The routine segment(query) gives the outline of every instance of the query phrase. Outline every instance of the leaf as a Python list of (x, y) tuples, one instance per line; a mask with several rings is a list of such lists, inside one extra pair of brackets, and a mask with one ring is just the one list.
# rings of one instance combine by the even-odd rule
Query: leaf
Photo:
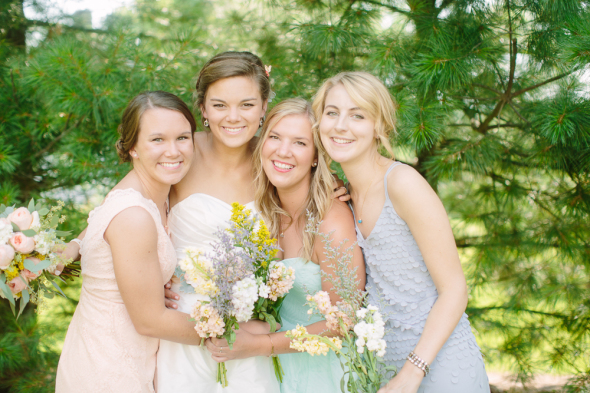
[(16, 223), (11, 222), (12, 227), (14, 232), (19, 232), (21, 231), (20, 227), (17, 226), (19, 225), (14, 224)]
[(44, 216), (48, 214), (49, 213), (49, 209), (45, 208), (40, 208), (42, 209), (38, 210), (38, 214), (41, 216)]
[(59, 216), (55, 216), (51, 219), (50, 223), (50, 227), (54, 228), (55, 227), (59, 224)]
[(53, 285), (59, 292), (64, 298), (68, 298), (66, 296), (61, 289), (55, 282), (55, 281), (52, 280), (50, 281)]
[(12, 293), (10, 289), (6, 283), (6, 278), (4, 273), (0, 273), (0, 286), (5, 296), (8, 300), (10, 303), (14, 314), (14, 307), (15, 301)]
[(56, 236), (61, 237), (68, 236), (73, 232), (71, 231), (64, 231), (56, 230), (55, 232)]
[(22, 297), (20, 301), (19, 313), (18, 314), (16, 318), (18, 319), (24, 310), (29, 301), (29, 293), (27, 289), (24, 289), (21, 293)]
[(24, 263), (24, 267), (34, 273), (36, 273), (46, 268), (51, 265), (51, 261), (48, 259), (41, 261), (37, 264), (35, 264), (32, 260), (28, 259), (25, 259)]
[(27, 230), (22, 231), (22, 234), (28, 237), (32, 237), (38, 234), (37, 233), (35, 230), (31, 229), (27, 229)]
[(31, 213), (35, 211), (35, 203), (34, 198), (32, 198), (29, 203), (27, 208)]

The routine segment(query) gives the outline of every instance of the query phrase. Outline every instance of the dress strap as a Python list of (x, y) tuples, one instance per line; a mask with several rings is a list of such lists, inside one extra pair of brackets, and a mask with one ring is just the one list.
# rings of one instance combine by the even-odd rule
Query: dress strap
[(386, 172), (384, 178), (384, 188), (385, 196), (386, 200), (389, 200), (388, 188), (387, 183), (387, 177), (394, 167), (401, 165), (403, 165), (402, 163), (398, 161), (394, 161), (390, 166)]

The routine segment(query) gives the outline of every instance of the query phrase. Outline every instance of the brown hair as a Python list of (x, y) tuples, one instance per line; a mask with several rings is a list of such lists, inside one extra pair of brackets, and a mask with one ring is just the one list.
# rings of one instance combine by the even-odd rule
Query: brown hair
[(376, 145), (378, 152), (383, 146), (393, 160), (394, 154), (390, 142), (390, 134), (396, 132), (396, 105), (391, 95), (383, 83), (373, 75), (366, 72), (342, 72), (328, 79), (324, 82), (314, 97), (312, 104), (316, 118), (316, 123), (314, 126), (314, 133), (319, 132), (319, 124), (324, 110), (326, 97), (330, 90), (336, 85), (341, 84), (346, 90), (352, 99), (357, 105), (368, 113), (375, 122)]
[(177, 111), (184, 115), (190, 124), (192, 132), (196, 132), (196, 122), (191, 111), (184, 101), (175, 95), (164, 91), (147, 91), (141, 93), (132, 99), (125, 109), (122, 118), (121, 123), (118, 127), (118, 131), (120, 137), (116, 144), (117, 153), (123, 162), (131, 162), (131, 157), (129, 151), (134, 147), (138, 140), (140, 120), (145, 111), (152, 108), (162, 108)]
[(216, 55), (209, 60), (203, 67), (200, 72), (196, 85), (195, 100), (195, 109), (200, 109), (204, 103), (207, 92), (210, 85), (222, 79), (233, 77), (250, 77), (257, 83), (263, 103), (267, 101), (271, 93), (270, 80), (262, 60), (257, 56), (249, 52), (238, 52), (228, 51)]
[[(254, 153), (254, 165), (256, 190), (255, 195), (256, 207), (268, 224), (271, 236), (278, 237), (281, 231), (281, 216), (287, 216), (290, 220), (289, 225), (293, 224), (292, 218), (282, 207), (276, 188), (269, 180), (262, 166), (262, 148), (272, 129), (279, 121), (288, 116), (298, 115), (306, 117), (312, 126), (315, 122), (315, 117), (311, 105), (305, 100), (301, 98), (291, 98), (283, 101), (276, 105), (270, 112), (262, 128), (259, 141)], [(303, 206), (302, 213), (299, 218), (301, 222), (307, 224), (307, 213), (312, 215), (317, 221), (321, 221), (332, 206), (332, 197), (334, 182), (330, 169), (330, 160), (328, 154), (320, 146), (320, 141), (318, 133), (313, 133), (314, 145), (316, 151), (317, 167), (311, 167), (312, 175), (310, 189)], [(311, 260), (316, 236), (306, 231), (302, 233), (303, 247), (299, 255), (307, 260)]]

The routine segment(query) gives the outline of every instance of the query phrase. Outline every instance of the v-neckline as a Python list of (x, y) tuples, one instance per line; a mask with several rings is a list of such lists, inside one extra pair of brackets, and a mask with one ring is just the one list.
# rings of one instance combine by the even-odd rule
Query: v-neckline
[(386, 199), (376, 222), (374, 226), (371, 230), (368, 236), (365, 238), (357, 224), (356, 216), (355, 214), (354, 207), (350, 203), (350, 207), (352, 211), (355, 225), (355, 228), (363, 241), (367, 241), (372, 235), (374, 231), (381, 219), (385, 210), (387, 203), (391, 201), (387, 197)]

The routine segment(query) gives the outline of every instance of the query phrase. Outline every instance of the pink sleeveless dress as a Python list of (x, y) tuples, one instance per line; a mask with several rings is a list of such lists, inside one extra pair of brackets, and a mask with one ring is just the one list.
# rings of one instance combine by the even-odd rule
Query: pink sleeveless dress
[(155, 203), (143, 197), (139, 192), (132, 189), (113, 190), (107, 197), (102, 205), (93, 210), (89, 215), (87, 232), (80, 251), (82, 256), (81, 263), (83, 281), (80, 300), (68, 330), (57, 370), (56, 393), (80, 392), (89, 393), (110, 393), (115, 392), (135, 393), (154, 392), (154, 380), (156, 365), (156, 355), (159, 345), (159, 339), (139, 335), (135, 329), (121, 297), (116, 281), (111, 250), (103, 236), (106, 229), (115, 215), (128, 208), (138, 206), (148, 211), (154, 219), (158, 233), (157, 249), (162, 275), (162, 286), (172, 277), (176, 263), (176, 255), (172, 243), (161, 222), (161, 218)]

